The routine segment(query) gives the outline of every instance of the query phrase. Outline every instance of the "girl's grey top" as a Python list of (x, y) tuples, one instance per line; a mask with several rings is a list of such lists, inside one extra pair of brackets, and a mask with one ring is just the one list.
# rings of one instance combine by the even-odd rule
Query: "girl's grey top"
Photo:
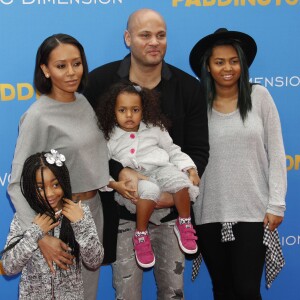
[(200, 194), (194, 205), (196, 224), (201, 224), (217, 222), (262, 222), (266, 213), (283, 216), (285, 209), (285, 200), (287, 185), (286, 161), (279, 116), (273, 100), (267, 89), (258, 85), (253, 85), (251, 94), (252, 108), (243, 124), (238, 110), (227, 114), (220, 113), (213, 109), (208, 115), (209, 129), (210, 159), (201, 180)]
[[(19, 218), (16, 213), (10, 227), (10, 232), (7, 239), (6, 246), (20, 238), (23, 235), (22, 239), (11, 249), (4, 253), (2, 259), (4, 269), (7, 275), (14, 275), (22, 271), (19, 287), (19, 299), (30, 300), (50, 299), (73, 300), (83, 300), (84, 296), (83, 283), (81, 270), (83, 261), (87, 267), (94, 269), (100, 266), (104, 253), (103, 247), (99, 240), (95, 225), (88, 206), (83, 204), (84, 215), (83, 219), (71, 224), (74, 232), (75, 238), (80, 247), (80, 264), (78, 268), (75, 263), (69, 266), (67, 271), (60, 269), (54, 264), (55, 274), (51, 273), (46, 261), (38, 247), (38, 241), (43, 237), (43, 233), (38, 225), (33, 223), (25, 232), (21, 227)], [(59, 237), (60, 229), (60, 224), (52, 230), (55, 237)]]
[(30, 107), (23, 115), (20, 120), (19, 129), (19, 133), (12, 165), (11, 181), (8, 187), (8, 192), (18, 214), (22, 228), (24, 229), (28, 228), (34, 216), (34, 213), (23, 196), (20, 189), (20, 178), (24, 162), (30, 155), (44, 151), (48, 152), (52, 149), (55, 149), (66, 156), (66, 164), (69, 170), (73, 193), (79, 193), (94, 190), (106, 185), (109, 179), (107, 145), (102, 133), (98, 127), (96, 117), (94, 112), (87, 100), (83, 95), (76, 93), (76, 98), (74, 102), (60, 102), (43, 95), (34, 103)]

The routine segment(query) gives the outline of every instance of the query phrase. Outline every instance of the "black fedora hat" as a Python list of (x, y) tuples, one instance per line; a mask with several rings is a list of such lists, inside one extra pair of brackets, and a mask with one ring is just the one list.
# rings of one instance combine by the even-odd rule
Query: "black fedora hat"
[(238, 42), (243, 50), (247, 61), (248, 67), (251, 65), (256, 55), (257, 47), (256, 43), (252, 37), (244, 33), (236, 31), (230, 31), (225, 28), (219, 28), (212, 34), (206, 36), (197, 42), (191, 51), (189, 57), (190, 65), (195, 74), (200, 78), (201, 74), (201, 61), (203, 56), (207, 49), (213, 46), (217, 42), (222, 40), (226, 40), (230, 39)]

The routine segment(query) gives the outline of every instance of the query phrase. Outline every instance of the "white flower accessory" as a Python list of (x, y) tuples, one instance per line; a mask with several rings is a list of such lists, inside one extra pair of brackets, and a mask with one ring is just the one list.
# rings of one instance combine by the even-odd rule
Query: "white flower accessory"
[(57, 164), (55, 165), (59, 167), (63, 166), (63, 161), (64, 163), (66, 159), (64, 155), (59, 153), (57, 150), (51, 149), (50, 152), (52, 153), (46, 153), (44, 156), (46, 157), (46, 161), (50, 164)]

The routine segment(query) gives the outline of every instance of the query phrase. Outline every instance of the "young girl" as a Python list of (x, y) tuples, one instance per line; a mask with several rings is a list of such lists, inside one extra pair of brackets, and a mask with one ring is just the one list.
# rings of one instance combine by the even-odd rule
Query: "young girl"
[(99, 122), (105, 137), (108, 141), (109, 157), (120, 162), (123, 166), (137, 170), (142, 174), (138, 186), (138, 199), (133, 195), (134, 191), (126, 186), (129, 182), (123, 181), (118, 182), (110, 181), (109, 186), (118, 192), (115, 197), (118, 203), (125, 206), (131, 212), (137, 214), (136, 230), (133, 239), (136, 260), (140, 266), (145, 268), (153, 266), (155, 261), (147, 229), (149, 220), (161, 193), (166, 192), (172, 193), (179, 216), (174, 228), (180, 246), (183, 251), (191, 254), (197, 251), (195, 232), (191, 224), (190, 211), (190, 198), (193, 202), (198, 194), (198, 185), (200, 181), (195, 165), (189, 156), (180, 151), (180, 147), (174, 144), (166, 129), (168, 121), (160, 112), (158, 97), (154, 92), (137, 86), (130, 82), (121, 82), (112, 86), (102, 99), (103, 103), (98, 113)]
[[(24, 162), (21, 178), (21, 191), (30, 206), (37, 214), (34, 218), (30, 227), (24, 232), (21, 227), (18, 213), (14, 214), (2, 259), (4, 269), (7, 275), (12, 275), (22, 272), (19, 288), (19, 299), (84, 299), (83, 281), (81, 272), (82, 262), (89, 268), (94, 269), (100, 266), (103, 256), (103, 248), (99, 240), (95, 225), (88, 206), (71, 201), (72, 195), (69, 173), (64, 161), (65, 156), (52, 149), (50, 153), (43, 152), (32, 155)], [(69, 246), (69, 251), (75, 258), (75, 262), (66, 270), (56, 268), (56, 272), (52, 274), (38, 246), (38, 241), (46, 235), (51, 235), (59, 238)]]

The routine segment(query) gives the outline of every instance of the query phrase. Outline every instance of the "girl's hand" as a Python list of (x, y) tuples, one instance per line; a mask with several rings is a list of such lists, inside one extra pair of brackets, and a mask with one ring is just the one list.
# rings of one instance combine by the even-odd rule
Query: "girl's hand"
[(39, 214), (34, 218), (33, 223), (37, 224), (43, 232), (45, 234), (47, 233), (54, 228), (60, 223), (58, 222), (53, 222), (52, 218), (45, 214), (41, 215), (42, 214)]
[(82, 219), (84, 215), (84, 213), (81, 205), (81, 201), (77, 202), (79, 203), (74, 203), (72, 200), (64, 198), (63, 200), (64, 202), (62, 212), (63, 215), (69, 219), (73, 223), (78, 221)]
[(270, 230), (273, 231), (282, 223), (283, 219), (283, 217), (274, 215), (269, 213), (266, 213), (264, 220), (264, 226), (266, 227), (268, 224)]
[(188, 169), (187, 171), (189, 174), (189, 178), (193, 185), (199, 186), (200, 182), (200, 177), (199, 177), (197, 172), (196, 169), (192, 168)]
[(133, 201), (137, 200), (135, 196), (136, 191), (131, 185), (131, 179), (125, 179), (127, 180), (117, 181), (119, 182), (113, 181), (112, 180), (109, 184), (109, 187), (113, 188), (115, 190), (125, 198)]

